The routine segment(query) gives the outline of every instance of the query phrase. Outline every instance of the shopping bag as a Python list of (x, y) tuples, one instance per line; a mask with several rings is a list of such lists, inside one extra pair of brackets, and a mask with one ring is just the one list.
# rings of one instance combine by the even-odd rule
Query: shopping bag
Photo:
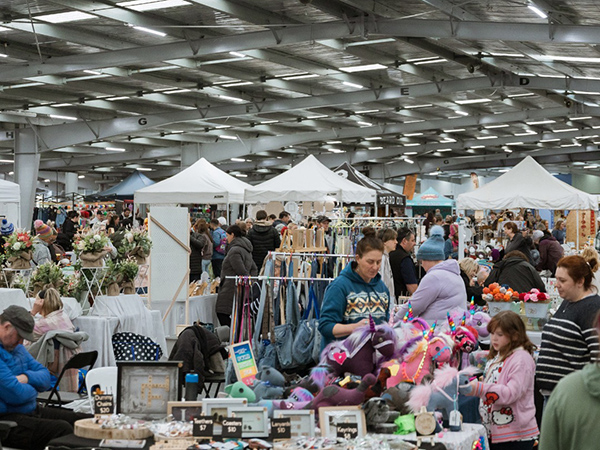
[(162, 350), (159, 344), (158, 344), (148, 337), (129, 332), (116, 333), (112, 337), (112, 341), (115, 360), (120, 361), (158, 361), (162, 356)]

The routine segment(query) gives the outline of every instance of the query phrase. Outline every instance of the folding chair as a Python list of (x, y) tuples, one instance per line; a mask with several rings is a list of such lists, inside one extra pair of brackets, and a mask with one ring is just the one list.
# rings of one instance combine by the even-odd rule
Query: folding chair
[[(54, 386), (51, 391), (39, 393), (37, 398), (39, 402), (44, 402), (46, 406), (50, 405), (61, 406), (72, 401), (78, 400), (86, 397), (81, 395), (82, 386), (77, 392), (59, 392), (58, 387), (61, 380), (66, 371), (70, 369), (80, 369), (89, 366), (90, 370), (97, 360), (98, 352), (94, 350), (90, 352), (84, 352), (74, 355), (65, 365), (61, 371)], [(52, 399), (56, 396), (56, 400)]]

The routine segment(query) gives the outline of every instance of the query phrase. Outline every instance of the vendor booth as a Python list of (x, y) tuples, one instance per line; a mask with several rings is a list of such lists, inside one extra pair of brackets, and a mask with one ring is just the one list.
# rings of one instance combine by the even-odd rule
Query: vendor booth
[(376, 191), (340, 177), (317, 160), (316, 156), (310, 155), (289, 170), (256, 186), (248, 187), (245, 191), (245, 203), (268, 202), (272, 200), (287, 201), (327, 201), (329, 197), (334, 197), (339, 201), (345, 203), (374, 203), (376, 199)]
[(147, 186), (155, 184), (155, 182), (140, 172), (135, 170), (131, 175), (118, 184), (108, 189), (101, 192), (95, 193), (85, 197), (85, 201), (89, 202), (100, 201), (125, 200), (133, 200), (135, 192)]
[(411, 208), (413, 216), (420, 214), (422, 215), (436, 209), (440, 209), (440, 211), (443, 216), (451, 214), (455, 203), (454, 200), (445, 197), (434, 189), (430, 188), (420, 194), (416, 194), (412, 200), (407, 200), (406, 205)]
[(398, 216), (403, 216), (406, 203), (406, 197), (390, 190), (375, 182), (359, 171), (347, 162), (345, 162), (333, 170), (339, 176), (355, 183), (371, 189), (375, 189), (377, 197), (376, 203), (377, 209), (377, 216), (389, 216), (392, 211), (396, 212)]
[(13, 223), (16, 228), (20, 227), (20, 187), (18, 184), (4, 180), (0, 180), (0, 216), (7, 219), (9, 223)]

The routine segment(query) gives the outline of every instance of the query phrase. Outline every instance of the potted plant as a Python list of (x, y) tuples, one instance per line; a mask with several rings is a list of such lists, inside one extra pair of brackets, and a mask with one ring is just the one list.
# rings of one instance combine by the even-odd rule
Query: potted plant
[(57, 264), (50, 262), (39, 265), (31, 276), (30, 285), (33, 287), (32, 292), (34, 297), (40, 290), (49, 288), (51, 287), (61, 291), (62, 286), (65, 284), (64, 279), (64, 275), (61, 269)]
[(126, 260), (119, 262), (119, 271), (122, 276), (122, 281), (121, 286), (123, 289), (123, 293), (127, 295), (134, 294), (135, 292), (134, 281), (137, 276), (139, 269), (138, 265), (134, 258), (131, 257)]
[(152, 242), (146, 230), (139, 229), (135, 229), (126, 233), (119, 248), (119, 255), (124, 258), (133, 257), (138, 265), (146, 264), (152, 246)]
[(103, 283), (102, 290), (106, 292), (106, 295), (111, 296), (118, 296), (120, 292), (120, 282), (122, 281), (123, 277), (120, 271), (120, 264), (112, 261), (107, 262), (107, 273)]
[(29, 232), (25, 231), (16, 231), (9, 236), (4, 244), (6, 257), (10, 268), (18, 270), (27, 269), (31, 268), (30, 260), (31, 262), (33, 247), (32, 238)]
[(80, 235), (74, 246), (74, 250), (81, 261), (82, 268), (103, 267), (104, 263), (104, 258), (110, 251), (110, 239), (105, 234), (93, 231), (88, 231), (90, 232)]

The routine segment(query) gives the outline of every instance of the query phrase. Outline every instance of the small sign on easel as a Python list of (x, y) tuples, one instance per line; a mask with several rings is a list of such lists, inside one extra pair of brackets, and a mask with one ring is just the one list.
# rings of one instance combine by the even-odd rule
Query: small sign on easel
[(347, 422), (349, 423), (340, 423), (336, 424), (336, 434), (338, 438), (342, 438), (347, 440), (356, 439), (358, 436), (358, 423), (353, 423)]
[(242, 438), (243, 422), (243, 418), (229, 417), (225, 417), (222, 422), (222, 438), (231, 438), (238, 439)]
[(287, 440), (291, 439), (291, 419), (288, 417), (284, 418), (275, 418), (271, 419), (271, 433), (273, 441), (280, 440)]
[(193, 430), (192, 435), (196, 438), (206, 439), (210, 439), (213, 437), (214, 421), (212, 417), (205, 416), (201, 416), (193, 419)]
[(258, 371), (251, 345), (249, 341), (245, 341), (230, 346), (230, 354), (238, 380), (249, 386), (252, 385)]
[(112, 415), (115, 409), (114, 398), (113, 394), (94, 394), (94, 415)]

